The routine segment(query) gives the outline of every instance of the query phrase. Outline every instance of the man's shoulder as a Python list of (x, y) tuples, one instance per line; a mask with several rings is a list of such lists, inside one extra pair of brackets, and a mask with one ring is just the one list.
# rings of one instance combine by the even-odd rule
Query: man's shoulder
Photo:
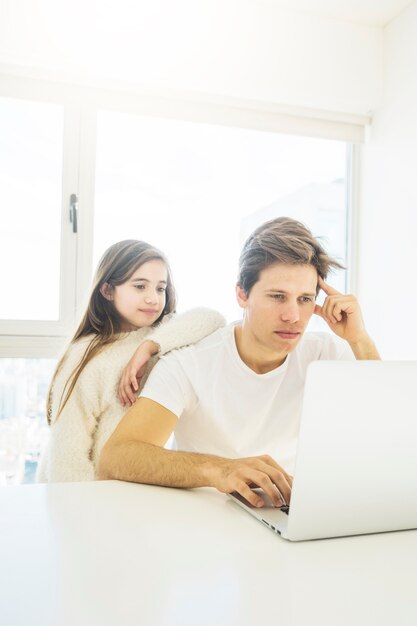
[(233, 335), (233, 326), (219, 329), (194, 345), (174, 350), (160, 358), (151, 373), (140, 395), (152, 400), (168, 409), (176, 416), (180, 416), (185, 409), (194, 406), (201, 394), (207, 387), (207, 381), (212, 374), (219, 371), (219, 363), (223, 364), (225, 351)]

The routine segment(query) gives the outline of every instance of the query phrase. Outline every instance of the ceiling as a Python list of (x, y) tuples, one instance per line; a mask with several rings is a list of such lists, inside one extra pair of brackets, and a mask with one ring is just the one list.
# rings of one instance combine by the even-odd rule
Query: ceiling
[(260, 1), (293, 12), (301, 12), (324, 17), (334, 18), (357, 23), (379, 26), (381, 27), (386, 25), (403, 11), (407, 7), (412, 4), (416, 0), (262, 0)]

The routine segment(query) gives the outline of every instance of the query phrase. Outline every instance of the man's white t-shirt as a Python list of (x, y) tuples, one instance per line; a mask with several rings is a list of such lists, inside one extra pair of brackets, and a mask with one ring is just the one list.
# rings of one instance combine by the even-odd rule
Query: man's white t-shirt
[(238, 458), (268, 454), (289, 472), (293, 473), (305, 377), (308, 363), (318, 360), (346, 360), (355, 358), (347, 343), (327, 333), (306, 333), (281, 366), (265, 374), (257, 374), (242, 361), (237, 350), (234, 334), (235, 324), (230, 324), (194, 345), (174, 351), (160, 359), (147, 380), (141, 395), (162, 405), (179, 418), (175, 431), (177, 450), (212, 454), (230, 458)]

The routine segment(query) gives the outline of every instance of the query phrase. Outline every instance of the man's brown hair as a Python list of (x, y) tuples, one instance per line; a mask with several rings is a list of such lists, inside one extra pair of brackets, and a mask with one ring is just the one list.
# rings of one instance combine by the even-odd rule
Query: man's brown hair
[(239, 271), (237, 283), (248, 295), (254, 284), (258, 281), (261, 271), (272, 265), (280, 263), (296, 265), (311, 265), (316, 268), (318, 274), (324, 281), (331, 269), (344, 267), (339, 262), (329, 256), (318, 240), (304, 224), (289, 217), (279, 217), (264, 223), (254, 231), (246, 241), (243, 247), (239, 262)]

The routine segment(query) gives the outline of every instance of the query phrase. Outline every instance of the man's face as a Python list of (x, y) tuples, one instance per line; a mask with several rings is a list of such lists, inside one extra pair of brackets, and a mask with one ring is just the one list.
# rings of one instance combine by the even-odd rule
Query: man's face
[(255, 349), (279, 356), (284, 357), (295, 348), (301, 338), (314, 311), (318, 278), (317, 270), (312, 265), (294, 265), (277, 263), (268, 267), (261, 272), (258, 280), (247, 295), (241, 288), (237, 286), (237, 296), (239, 304), (245, 312), (242, 330)]

